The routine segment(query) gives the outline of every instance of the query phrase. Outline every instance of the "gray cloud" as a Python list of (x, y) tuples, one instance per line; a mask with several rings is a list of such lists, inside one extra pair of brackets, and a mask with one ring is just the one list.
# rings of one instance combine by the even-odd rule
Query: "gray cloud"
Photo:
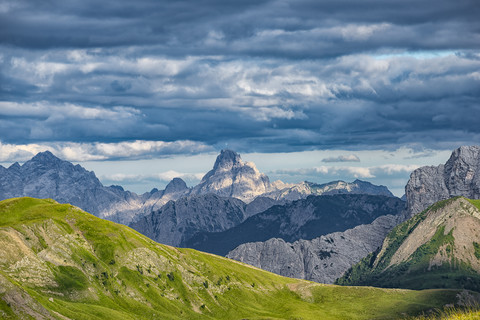
[(329, 157), (322, 159), (322, 162), (330, 163), (333, 162), (360, 162), (360, 161), (359, 157), (353, 154), (348, 154), (350, 155), (340, 155), (336, 157)]
[(39, 152), (49, 150), (59, 157), (71, 161), (120, 160), (131, 159), (129, 160), (156, 158), (169, 157), (181, 154), (198, 154), (212, 151), (212, 148), (201, 143), (186, 140), (171, 142), (138, 140), (136, 141), (125, 141), (117, 143), (87, 143), (67, 142), (19, 144), (4, 144), (0, 142), (0, 162), (17, 161), (27, 161)]
[[(434, 150), (479, 143), (480, 129), (476, 120), (480, 115), (480, 8), (474, 0), (407, 1), (351, 0), (329, 1), (162, 1), (144, 0), (133, 3), (123, 1), (6, 1), (0, 4), (0, 142), (16, 145), (71, 143), (90, 144), (94, 149), (99, 143), (114, 144), (137, 141), (160, 141), (172, 144), (190, 141), (209, 150), (222, 148), (227, 145), (240, 151), (275, 152), (338, 148), (357, 150), (368, 148), (394, 149), (403, 145)], [(184, 148), (182, 152), (199, 152), (195, 149)]]

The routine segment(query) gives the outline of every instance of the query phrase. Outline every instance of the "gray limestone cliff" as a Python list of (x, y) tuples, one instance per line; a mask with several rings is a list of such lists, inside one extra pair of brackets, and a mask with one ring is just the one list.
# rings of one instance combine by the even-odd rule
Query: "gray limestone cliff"
[(413, 171), (405, 188), (409, 216), (419, 213), (435, 202), (457, 196), (462, 196), (473, 199), (480, 199), (480, 146), (463, 146), (453, 151), (448, 161), (443, 165), (422, 167)]
[(400, 216), (386, 215), (378, 218), (370, 224), (361, 225), (343, 232), (337, 232), (329, 234), (310, 240), (300, 240), (290, 243), (278, 238), (273, 238), (263, 242), (254, 242), (242, 244), (227, 254), (228, 258), (243, 262), (283, 276), (304, 279), (324, 283), (332, 283), (353, 265), (382, 245), (383, 240), (388, 233), (399, 221)]

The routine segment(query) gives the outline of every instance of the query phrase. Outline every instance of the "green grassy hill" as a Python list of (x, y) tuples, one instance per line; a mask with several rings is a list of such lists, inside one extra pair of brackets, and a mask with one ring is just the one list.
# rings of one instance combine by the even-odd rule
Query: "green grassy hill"
[(464, 288), (480, 292), (480, 200), (472, 200), (461, 197), (457, 197), (438, 202), (426, 210), (394, 228), (386, 238), (381, 249), (365, 258), (351, 269), (341, 278), (337, 280), (337, 284), (348, 285), (368, 285), (380, 287), (390, 287), (414, 289), (441, 288)]
[(0, 319), (236, 319), (394, 319), (409, 315), (417, 315), (424, 311), (457, 302), (459, 291), (430, 290), (424, 291), (392, 290), (363, 287), (344, 287), (320, 284), (278, 276), (228, 259), (188, 249), (178, 249), (156, 243), (127, 227), (97, 218), (70, 205), (59, 204), (54, 201), (29, 198), (17, 198), (0, 202)]

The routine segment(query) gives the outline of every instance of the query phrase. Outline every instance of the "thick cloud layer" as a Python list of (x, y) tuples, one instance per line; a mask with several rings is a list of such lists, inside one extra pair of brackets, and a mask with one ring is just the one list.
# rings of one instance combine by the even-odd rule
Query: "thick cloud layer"
[[(412, 148), (451, 149), (461, 144), (478, 144), (480, 136), (480, 18), (480, 7), (476, 0), (398, 1), (369, 0), (301, 1), (153, 1), (37, 1), (5, 0), (0, 5), (0, 141), (5, 145), (44, 145), (63, 150), (71, 144), (81, 157), (70, 156), (71, 160), (133, 158), (183, 153), (191, 154), (229, 147), (241, 152), (286, 152), (334, 148), (347, 150)], [(107, 153), (101, 145), (110, 145), (130, 152)], [(151, 146), (148, 151), (129, 149), (133, 145)], [(358, 161), (339, 157), (338, 161)]]

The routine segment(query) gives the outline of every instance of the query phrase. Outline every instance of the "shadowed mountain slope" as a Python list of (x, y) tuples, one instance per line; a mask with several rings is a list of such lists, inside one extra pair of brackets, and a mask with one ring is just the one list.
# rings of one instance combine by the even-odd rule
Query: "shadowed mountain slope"
[(225, 255), (231, 250), (244, 243), (250, 242), (265, 241), (272, 238), (280, 238), (286, 241), (291, 242), (301, 239), (309, 240), (329, 233), (346, 230), (361, 224), (371, 223), (377, 217), (388, 214), (398, 214), (404, 210), (405, 203), (398, 198), (381, 196), (349, 194), (326, 196), (310, 196), (306, 199), (299, 200), (280, 206), (274, 206), (261, 213), (254, 215), (238, 225), (223, 232), (210, 233), (202, 232), (194, 236), (184, 244), (188, 247), (221, 255)]

